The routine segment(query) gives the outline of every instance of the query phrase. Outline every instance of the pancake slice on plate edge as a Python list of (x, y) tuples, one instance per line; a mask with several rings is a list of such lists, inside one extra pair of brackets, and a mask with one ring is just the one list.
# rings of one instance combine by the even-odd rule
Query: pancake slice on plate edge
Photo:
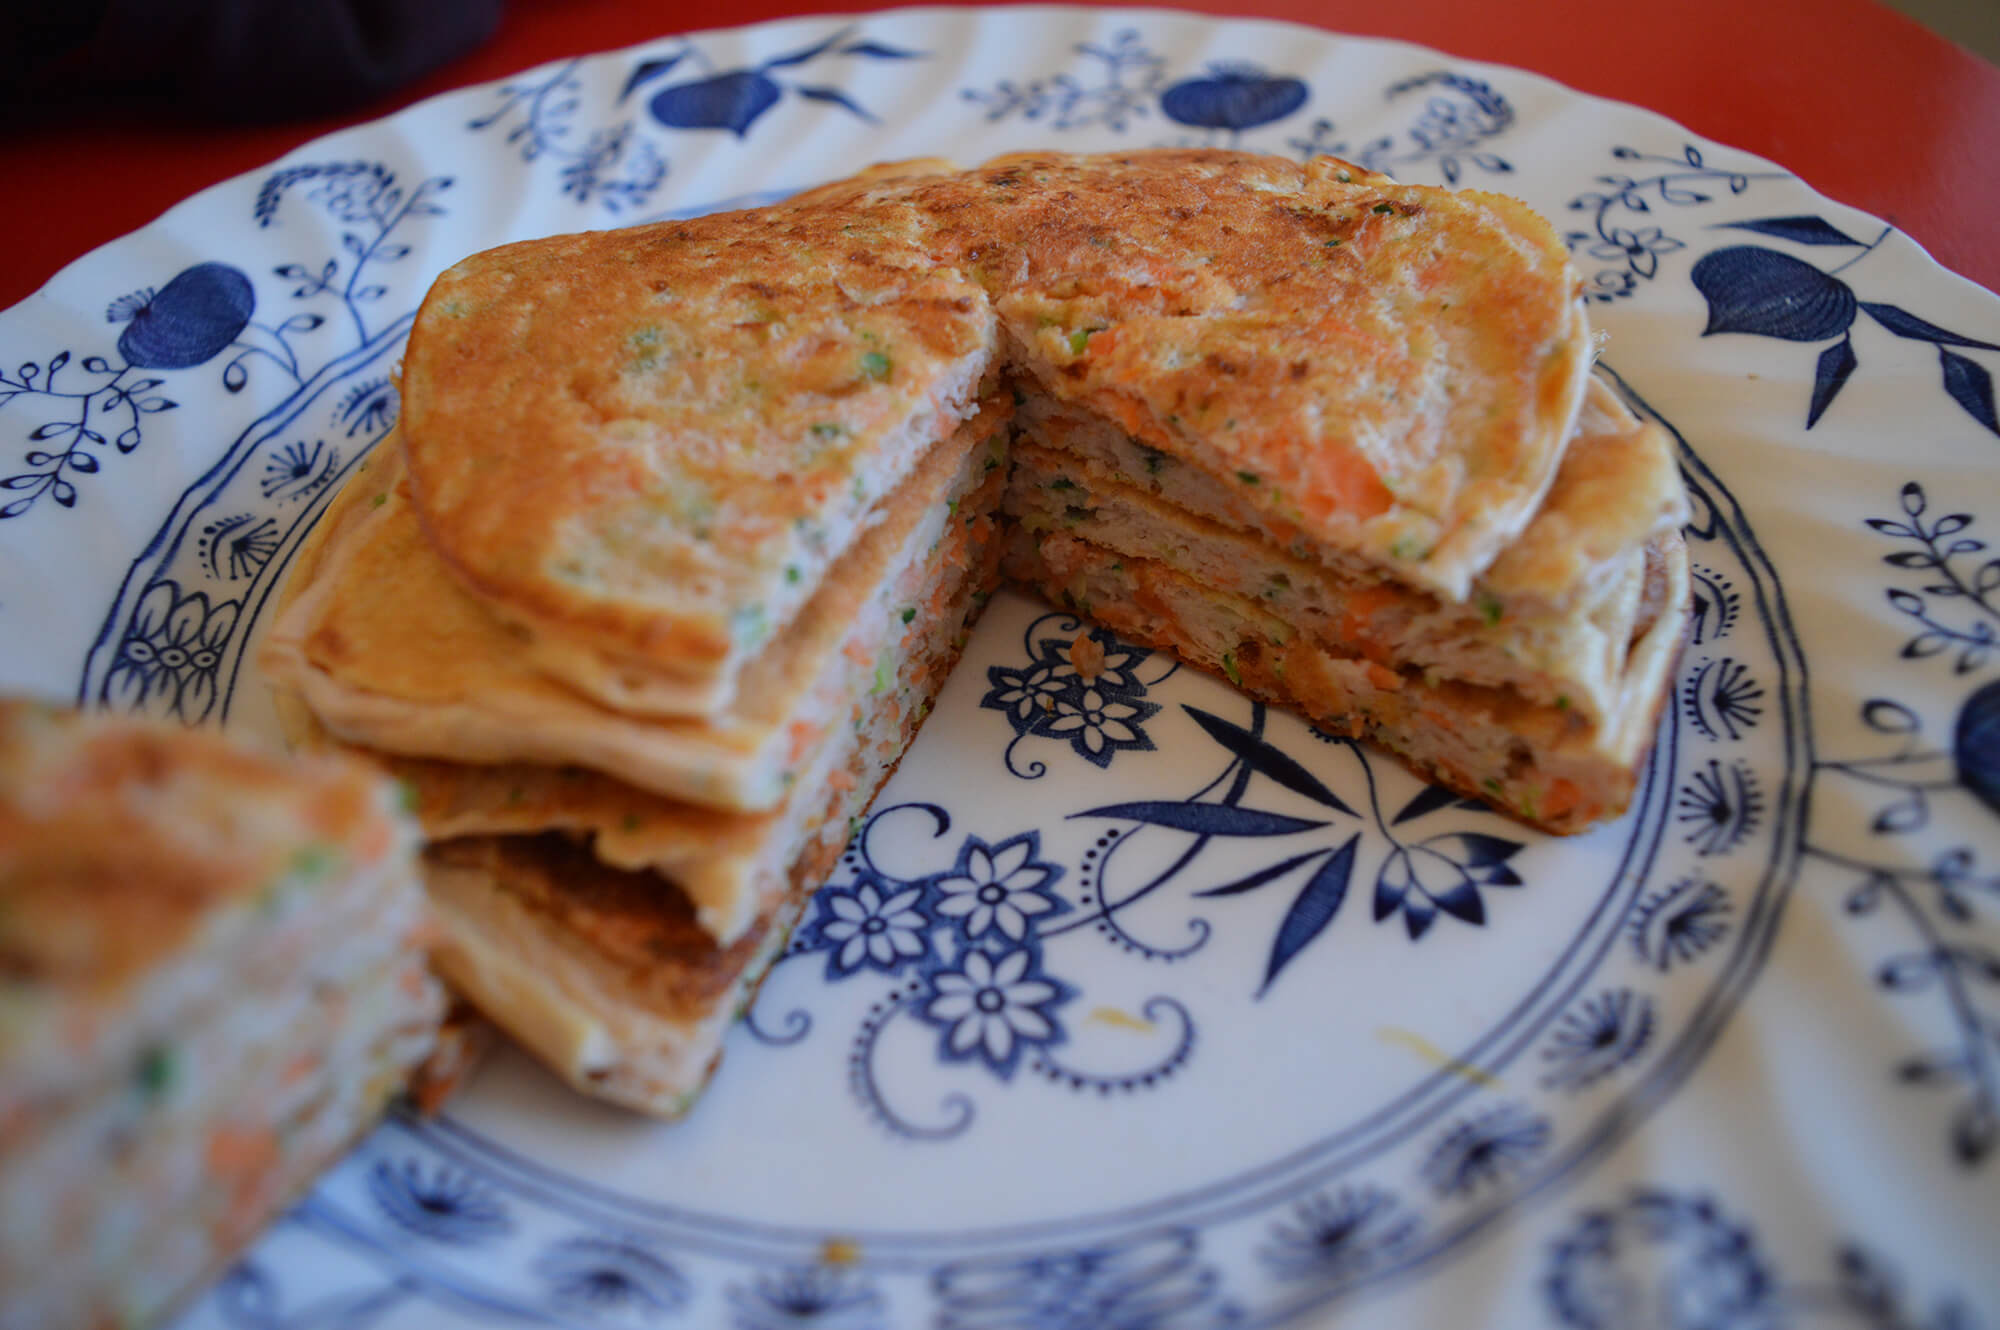
[(399, 432), (332, 507), (301, 555), (264, 657), (303, 733), (372, 753), (416, 793), (447, 978), (578, 1088), (666, 1117), (683, 1111), (710, 1072), (722, 1036), (915, 729), (991, 586), (1010, 579), (1341, 733), (1376, 740), (1421, 773), (1547, 830), (1571, 833), (1622, 813), (1646, 758), (1687, 624), (1686, 502), (1671, 442), (1589, 372), (1594, 344), (1577, 275), (1548, 223), (1504, 197), (1402, 185), (1349, 164), (1197, 149), (1107, 155), (1014, 154), (965, 172), (935, 161), (885, 165), (764, 209), (505, 246), (465, 260), (438, 280), (412, 329)]
[(289, 762), (217, 734), (0, 698), (0, 1326), (45, 1329), (152, 1323), (209, 1279), (367, 1129), (432, 1049), (444, 1005), (425, 963), (430, 926), (416, 867), (417, 834), (392, 784), (360, 763), (330, 755)]

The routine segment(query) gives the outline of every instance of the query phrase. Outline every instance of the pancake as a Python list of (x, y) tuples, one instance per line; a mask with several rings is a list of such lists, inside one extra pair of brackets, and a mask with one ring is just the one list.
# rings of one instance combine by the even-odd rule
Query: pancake
[(852, 694), (874, 685), (878, 660), (904, 632), (903, 613), (922, 604), (902, 585), (914, 560), (937, 541), (951, 507), (1002, 469), (1004, 406), (990, 405), (925, 457), (911, 478), (873, 509), (871, 526), (830, 572), (819, 592), (749, 667), (737, 706), (706, 718), (668, 719), (617, 712), (540, 673), (518, 637), (459, 587), (424, 538), (402, 487), (393, 483), (393, 458), (371, 470), (371, 483), (386, 487), (360, 504), (345, 504), (332, 515), (344, 533), (318, 549), (264, 646), (265, 667), (299, 694), (336, 739), (385, 752), (474, 763), (572, 764), (602, 771), (655, 794), (735, 811), (769, 810), (782, 801), (796, 767), (843, 713)]
[[(897, 666), (904, 683), (857, 698), (852, 719), (810, 779), (799, 782), (782, 817), (708, 821), (725, 839), (704, 840), (703, 817), (591, 777), (568, 787), (560, 774), (527, 786), (542, 803), (522, 824), (559, 823), (567, 834), (490, 834), (511, 829), (480, 783), (442, 787), (467, 798), (435, 812), (439, 831), (492, 830), (437, 840), (426, 854), (426, 875), (445, 938), (436, 955), (441, 973), (546, 1066), (584, 1093), (665, 1119), (685, 1114), (716, 1069), (725, 1032), (742, 1011), (865, 811), (916, 733), (953, 664), (997, 570), (1000, 543), (984, 540), (973, 571), (933, 613), (913, 620)], [(756, 902), (744, 925), (721, 940), (685, 885), (694, 880), (684, 855), (725, 863), (752, 880), (737, 899)], [(609, 818), (629, 818), (622, 847), (609, 843)], [(616, 867), (605, 860), (652, 860), (660, 869)], [(419, 784), (426, 808), (439, 802), (439, 786)]]
[(1109, 155), (1015, 154), (965, 172), (934, 160), (885, 165), (764, 209), (512, 245), (469, 258), (440, 277), (418, 313), (403, 368), (398, 454), (361, 475), (305, 549), (265, 658), (306, 724), (384, 764), (408, 783), (431, 843), (425, 857), (447, 979), (579, 1090), (664, 1117), (683, 1113), (712, 1070), (722, 1037), (922, 718), (989, 588), (1003, 576), (1344, 735), (1380, 743), (1422, 774), (1549, 830), (1573, 833), (1624, 811), (1644, 762), (1687, 622), (1686, 503), (1671, 441), (1594, 380), (1582, 285), (1554, 228), (1512, 198), (1401, 185), (1348, 163), (1198, 149)]
[(1015, 449), (1005, 512), (1035, 533), (1059, 532), (1123, 555), (1162, 563), (1202, 583), (1254, 601), (1300, 630), (1340, 639), (1351, 653), (1393, 668), (1438, 673), (1471, 684), (1510, 688), (1543, 705), (1563, 704), (1594, 723), (1618, 706), (1647, 544), (1686, 520), (1685, 500), (1667, 436), (1658, 426), (1639, 423), (1603, 382), (1595, 380), (1555, 483), (1522, 537), (1506, 550), (1463, 603), (1385, 579), (1329, 567), (1274, 539), (1257, 514), (1234, 502), (1234, 492), (1152, 456), (1115, 426), (1072, 409), (1035, 402), (1022, 411), (1022, 441)]
[(1308, 632), (1255, 599), (1223, 592), (1160, 562), (1120, 555), (1069, 535), (1036, 536), (1018, 526), (1009, 536), (1006, 576), (1134, 641), (1167, 650), (1186, 663), (1223, 676), (1250, 695), (1303, 714), (1330, 733), (1376, 742), (1428, 779), (1557, 834), (1575, 833), (1625, 811), (1652, 740), (1687, 626), (1689, 578), (1685, 548), (1678, 531), (1661, 536), (1647, 550), (1637, 577), (1628, 651), (1604, 716), (1594, 722), (1564, 702), (1537, 704), (1512, 689), (1476, 686), (1438, 673), (1386, 666), (1358, 652), (1338, 635)]
[(1577, 276), (1554, 229), (1511, 198), (1404, 186), (1329, 158), (1301, 166), (1252, 154), (1167, 149), (1114, 156), (1018, 155), (970, 172), (879, 175), (772, 208), (506, 246), (466, 260), (441, 276), (420, 310), (403, 368), (404, 432), (417, 520), (453, 575), (499, 617), (526, 630), (535, 663), (572, 687), (624, 709), (707, 715), (730, 701), (745, 663), (804, 604), (876, 499), (969, 410), (978, 383), (1012, 365), (1040, 392), (1115, 420), (1137, 439), (1242, 489), (1250, 507), (1299, 534), (1321, 559), (1372, 566), (1455, 600), (1525, 526), (1552, 480), (1583, 391), (1591, 343)]
[(907, 206), (862, 211), (785, 207), (517, 244), (471, 257), (439, 276), (413, 325), (402, 373), (402, 427), (416, 513), (437, 555), (501, 618), (527, 631), (530, 655), (577, 689), (615, 707), (664, 715), (709, 716), (735, 699), (741, 671), (810, 599), (881, 497), (897, 489), (921, 457), (972, 415), (997, 342), (995, 318), (978, 288), (936, 263), (919, 244), (919, 219)]
[(353, 760), (323, 756), (292, 763), (214, 735), (0, 699), (0, 1326), (76, 1327), (152, 1323), (218, 1270), (376, 1118), (432, 1047), (443, 1003), (424, 965), (428, 925), (415, 865), (415, 834), (392, 784)]

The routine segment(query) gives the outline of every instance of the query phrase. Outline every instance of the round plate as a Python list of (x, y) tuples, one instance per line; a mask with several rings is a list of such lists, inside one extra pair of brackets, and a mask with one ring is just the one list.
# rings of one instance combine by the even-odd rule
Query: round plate
[(437, 1120), (392, 1119), (186, 1313), (188, 1326), (693, 1325), (1182, 1327), (1246, 1323), (1740, 1327), (1804, 1322), (1951, 1325), (2000, 1293), (1990, 1242), (2000, 1211), (2000, 566), (1984, 543), (2000, 520), (1999, 302), (1936, 266), (1892, 228), (1818, 196), (1773, 165), (1524, 73), (1297, 27), (1154, 12), (1008, 8), (817, 18), (663, 40), (435, 99), (211, 190), (76, 265), (0, 321), (0, 684), (119, 710), (268, 730), (271, 708), (246, 648), (300, 538), (398, 411), (390, 375), (419, 297), (442, 266), (501, 241), (763, 202), (884, 158), (1195, 143), (1346, 157), (1405, 179), (1517, 194), (1566, 232), (1629, 403), (1675, 433), (1694, 504), (1695, 625), (1633, 813), (1583, 838), (1552, 840), (1415, 780), (1394, 763), (1104, 634), (1106, 672), (1088, 684), (1067, 667), (1067, 645), (1091, 626), (1011, 594), (996, 599), (927, 727), (803, 923), (693, 1116), (664, 1126), (580, 1101), (518, 1055), (501, 1055)]

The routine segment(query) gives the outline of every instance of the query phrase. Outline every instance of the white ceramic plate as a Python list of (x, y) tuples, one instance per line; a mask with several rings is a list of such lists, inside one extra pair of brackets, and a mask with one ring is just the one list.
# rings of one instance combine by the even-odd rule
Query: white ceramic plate
[(1696, 629), (1634, 813), (1588, 837), (1556, 842), (1418, 784), (1393, 763), (1117, 644), (1094, 690), (1057, 668), (1079, 625), (1017, 597), (996, 602), (923, 735), (728, 1050), (725, 1072), (689, 1122), (661, 1127), (577, 1101), (519, 1056), (503, 1056), (437, 1121), (386, 1124), (188, 1314), (187, 1324), (257, 1330), (522, 1324), (1171, 1328), (1243, 1323), (1740, 1327), (1803, 1323), (1952, 1326), (2000, 1298), (1993, 1235), (2000, 1217), (2000, 566), (1984, 543), (2000, 525), (1999, 304), (1880, 223), (1816, 195), (1778, 167), (1526, 74), (1295, 27), (1136, 11), (1004, 8), (818, 18), (660, 41), (436, 99), (209, 191), (76, 265), (0, 324), (0, 685), (204, 724), (269, 725), (245, 646), (303, 531), (397, 412), (388, 377), (420, 293), (446, 263), (501, 241), (765, 200), (882, 158), (1191, 143), (1349, 156), (1407, 179), (1515, 192), (1567, 230), (1633, 404), (1673, 427), (1695, 501)]

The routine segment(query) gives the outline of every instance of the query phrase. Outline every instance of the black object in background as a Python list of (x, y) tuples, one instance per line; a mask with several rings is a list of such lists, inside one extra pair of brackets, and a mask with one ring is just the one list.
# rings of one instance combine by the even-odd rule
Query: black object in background
[(103, 94), (159, 100), (179, 111), (233, 121), (270, 121), (331, 113), (361, 105), (474, 49), (493, 34), (504, 0), (15, 0), (0, 6), (0, 87), (16, 102), (58, 101)]

